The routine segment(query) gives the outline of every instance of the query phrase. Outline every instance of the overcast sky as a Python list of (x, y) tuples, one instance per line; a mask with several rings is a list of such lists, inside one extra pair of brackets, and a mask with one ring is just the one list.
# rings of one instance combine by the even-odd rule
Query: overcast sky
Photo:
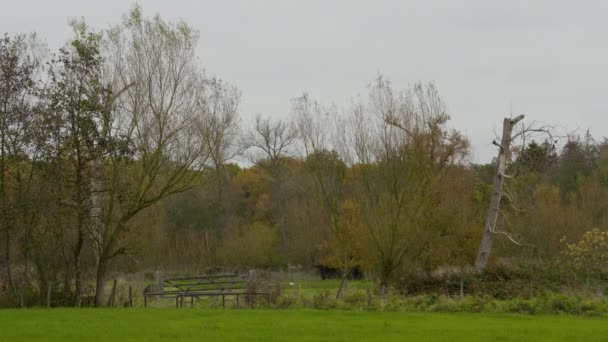
[[(241, 115), (246, 121), (259, 113), (275, 116), (287, 116), (290, 109), (290, 99), (305, 91), (321, 102), (347, 105), (352, 97), (366, 91), (366, 85), (380, 72), (402, 89), (417, 81), (434, 81), (447, 104), (452, 118), (451, 125), (465, 133), (473, 143), (472, 162), (487, 162), (496, 151), (490, 143), (504, 116), (512, 112), (526, 114), (527, 118), (553, 124), (563, 132), (590, 130), (597, 138), (608, 136), (608, 19), (608, 1), (516, 1), (465, 0), (427, 1), (338, 1), (322, 0), (290, 1), (285, 0), (267, 1), (140, 0), (145, 16), (159, 13), (167, 20), (182, 19), (200, 30), (199, 55), (207, 70), (240, 88), (243, 93)], [(68, 19), (82, 17), (94, 28), (101, 29), (118, 23), (134, 2), (122, 0), (0, 0), (0, 32), (38, 32), (52, 49), (60, 46), (71, 36)]]

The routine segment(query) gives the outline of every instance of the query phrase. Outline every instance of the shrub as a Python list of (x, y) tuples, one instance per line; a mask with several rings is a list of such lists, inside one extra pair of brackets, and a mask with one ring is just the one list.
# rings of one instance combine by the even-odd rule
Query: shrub
[(313, 308), (318, 309), (333, 309), (337, 308), (338, 304), (338, 303), (330, 293), (329, 291), (324, 291), (315, 295), (314, 294), (312, 304), (313, 302)]
[(350, 292), (345, 294), (342, 299), (344, 303), (345, 303), (352, 306), (361, 306), (366, 305), (368, 298), (367, 293), (362, 291), (357, 291), (353, 292)]

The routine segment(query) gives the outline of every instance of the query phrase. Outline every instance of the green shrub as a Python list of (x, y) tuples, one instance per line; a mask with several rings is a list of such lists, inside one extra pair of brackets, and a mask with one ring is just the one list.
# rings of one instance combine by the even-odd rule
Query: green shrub
[(313, 296), (313, 308), (318, 309), (333, 309), (337, 308), (338, 304), (337, 300), (335, 300), (331, 293), (328, 291), (324, 291), (322, 292), (317, 294)]
[(346, 304), (353, 306), (363, 306), (367, 304), (368, 296), (366, 292), (360, 291), (355, 291), (353, 292), (349, 292), (344, 295), (343, 296), (342, 301)]
[(345, 292), (341, 299), (335, 300), (335, 292), (327, 289), (310, 291), (306, 290), (285, 291), (277, 299), (275, 303), (268, 303), (269, 307), (282, 309), (293, 308), (357, 310), (376, 311), (423, 312), (469, 312), (535, 314), (564, 314), (594, 316), (608, 315), (608, 299), (591, 292), (578, 291), (567, 294), (550, 291), (538, 291), (534, 297), (497, 298), (488, 294), (457, 296), (442, 295), (434, 293), (409, 296), (404, 296), (393, 292), (384, 296), (374, 295), (370, 292), (358, 289), (351, 289)]

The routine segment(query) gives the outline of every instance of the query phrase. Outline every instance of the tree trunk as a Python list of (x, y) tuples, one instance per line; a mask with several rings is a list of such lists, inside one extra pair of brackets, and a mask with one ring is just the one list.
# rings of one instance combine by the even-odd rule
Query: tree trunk
[(107, 261), (102, 257), (98, 260), (97, 269), (96, 283), (95, 304), (96, 307), (102, 307), (104, 303), (105, 291), (105, 282)]
[(277, 206), (277, 221), (280, 233), (281, 239), (283, 256), (285, 257), (286, 263), (289, 263), (289, 259), (288, 240), (289, 238), (287, 230), (286, 219), (286, 208), (284, 188), (282, 179), (274, 179), (273, 190), (274, 196)]
[(50, 283), (47, 285), (46, 300), (46, 304), (47, 308), (50, 308), (51, 306), (51, 301), (52, 287), (52, 283)]
[(340, 285), (336, 294), (336, 299), (340, 299), (342, 295), (347, 288), (348, 284), (348, 278), (347, 274), (345, 277), (343, 274)]
[(502, 191), (507, 163), (509, 156), (510, 147), (512, 138), (511, 136), (514, 125), (525, 117), (521, 115), (513, 119), (505, 118), (503, 122), (503, 128), (502, 137), (497, 160), (496, 172), (493, 183), (493, 191), (484, 226), (483, 233), (475, 265), (477, 272), (482, 272), (487, 266), (493, 243), (495, 236), (495, 230), (500, 210), (500, 205), (502, 197)]
[(102, 203), (101, 192), (102, 188), (101, 175), (101, 160), (97, 158), (91, 162), (91, 178), (90, 182), (91, 200), (90, 216), (92, 229), (91, 229), (95, 252), (96, 262), (99, 262), (101, 252), (102, 240), (101, 242), (102, 236), (101, 232), (102, 226), (101, 218), (102, 210)]
[(10, 289), (10, 291), (14, 293), (15, 287), (13, 280), (12, 273), (11, 257), (10, 248), (11, 243), (10, 242), (10, 235), (8, 227), (3, 227), (6, 229), (5, 232), (5, 257), (7, 277), (7, 282)]
[(6, 125), (5, 121), (8, 107), (6, 99), (4, 102), (3, 109), (2, 122), (0, 128), (0, 233), (3, 229), (5, 233), (5, 256), (7, 281), (11, 292), (14, 293), (15, 289), (14, 282), (13, 284), (10, 244), (11, 246), (8, 218), (7, 219), (8, 211), (7, 198), (5, 189), (6, 189), (5, 175), (6, 163), (5, 164), (6, 154), (5, 145), (6, 147), (5, 134)]
[(82, 253), (85, 241), (86, 228), (85, 226), (86, 206), (84, 193), (85, 189), (85, 186), (82, 174), (83, 165), (79, 158), (76, 172), (76, 195), (77, 215), (78, 233), (77, 242), (74, 251), (75, 288), (74, 301), (74, 306), (80, 307), (82, 303)]
[(347, 252), (344, 253), (343, 262), (341, 276), (341, 280), (340, 285), (336, 294), (336, 299), (340, 299), (343, 293), (346, 289), (348, 285), (348, 278), (352, 271), (352, 270), (349, 264), (349, 256)]
[(229, 219), (229, 213), (227, 203), (225, 200), (225, 175), (223, 166), (220, 162), (216, 161), (216, 165), (215, 169), (216, 175), (216, 192), (219, 218), (218, 223), (218, 230), (223, 233), (222, 237), (227, 236), (227, 223)]
[(31, 222), (29, 220), (24, 209), (24, 219), (25, 225), (24, 225), (23, 248), (23, 255), (24, 271), (22, 288), (21, 293), (21, 301), (22, 307), (25, 307), (27, 303), (25, 303), (24, 296), (23, 294), (26, 286), (29, 287), (30, 285), (29, 277), (30, 275), (29, 269), (30, 265), (29, 260), (30, 236), (30, 226)]
[(47, 278), (43, 275), (39, 275), (39, 282), (38, 286), (39, 290), (39, 304), (43, 306), (46, 302), (48, 283)]
[(95, 158), (91, 163), (90, 197), (91, 203), (90, 213), (91, 225), (91, 231), (94, 248), (95, 258), (95, 262), (97, 266), (96, 288), (95, 297), (95, 306), (99, 307), (103, 306), (103, 303), (105, 291), (105, 261), (102, 262), (102, 249), (103, 245), (102, 236), (102, 219), (101, 186), (101, 162), (99, 158)]
[(381, 282), (380, 285), (380, 296), (384, 298), (388, 291), (388, 285), (385, 283)]
[[(66, 261), (64, 266), (65, 270), (63, 277), (63, 287), (62, 291), (63, 295), (64, 298), (68, 298), (73, 295), (72, 291), (71, 282), (72, 280), (70, 271), (72, 270), (72, 266), (70, 262)], [(41, 269), (40, 266), (39, 269)]]
[(79, 228), (78, 240), (75, 248), (74, 255), (75, 286), (74, 301), (74, 306), (80, 307), (82, 302), (82, 281), (81, 258), (81, 253), (84, 242), (82, 230), (84, 228)]

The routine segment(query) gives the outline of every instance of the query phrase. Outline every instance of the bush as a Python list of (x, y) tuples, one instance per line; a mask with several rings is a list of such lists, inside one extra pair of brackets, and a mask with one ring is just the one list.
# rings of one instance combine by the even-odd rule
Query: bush
[(565, 272), (557, 265), (546, 265), (518, 263), (509, 264), (503, 263), (496, 263), (482, 273), (475, 273), (468, 270), (463, 270), (456, 272), (435, 273), (431, 276), (418, 272), (411, 272), (397, 280), (393, 285), (398, 293), (404, 295), (421, 295), (430, 294), (450, 296), (459, 296), (462, 281), (464, 295), (483, 296), (489, 296), (493, 298), (506, 300), (507, 299), (522, 298), (527, 299), (536, 296), (544, 291), (559, 292), (564, 283), (564, 275), (572, 276), (569, 272)]
[(354, 292), (346, 293), (341, 300), (346, 304), (353, 306), (359, 306), (359, 307), (367, 304), (368, 296), (366, 292), (361, 291), (358, 291)]
[(336, 300), (334, 291), (324, 289), (322, 290), (301, 290), (287, 291), (277, 298), (276, 303), (268, 303), (269, 307), (285, 309), (289, 308), (328, 309), (379, 311), (418, 312), (466, 312), (534, 314), (564, 314), (594, 316), (601, 316), (608, 315), (608, 299), (602, 296), (598, 296), (591, 292), (585, 292), (579, 291), (568, 294), (551, 291), (540, 291), (534, 297), (496, 298), (488, 294), (457, 296), (450, 296), (434, 293), (408, 296), (404, 296), (397, 293), (390, 293), (384, 296), (372, 295), (372, 291), (353, 289), (346, 291), (341, 299)]
[(324, 291), (322, 292), (317, 294), (313, 296), (313, 301), (312, 299), (313, 307), (313, 308), (318, 309), (333, 309), (337, 308), (338, 304), (338, 303), (330, 293), (329, 291)]

